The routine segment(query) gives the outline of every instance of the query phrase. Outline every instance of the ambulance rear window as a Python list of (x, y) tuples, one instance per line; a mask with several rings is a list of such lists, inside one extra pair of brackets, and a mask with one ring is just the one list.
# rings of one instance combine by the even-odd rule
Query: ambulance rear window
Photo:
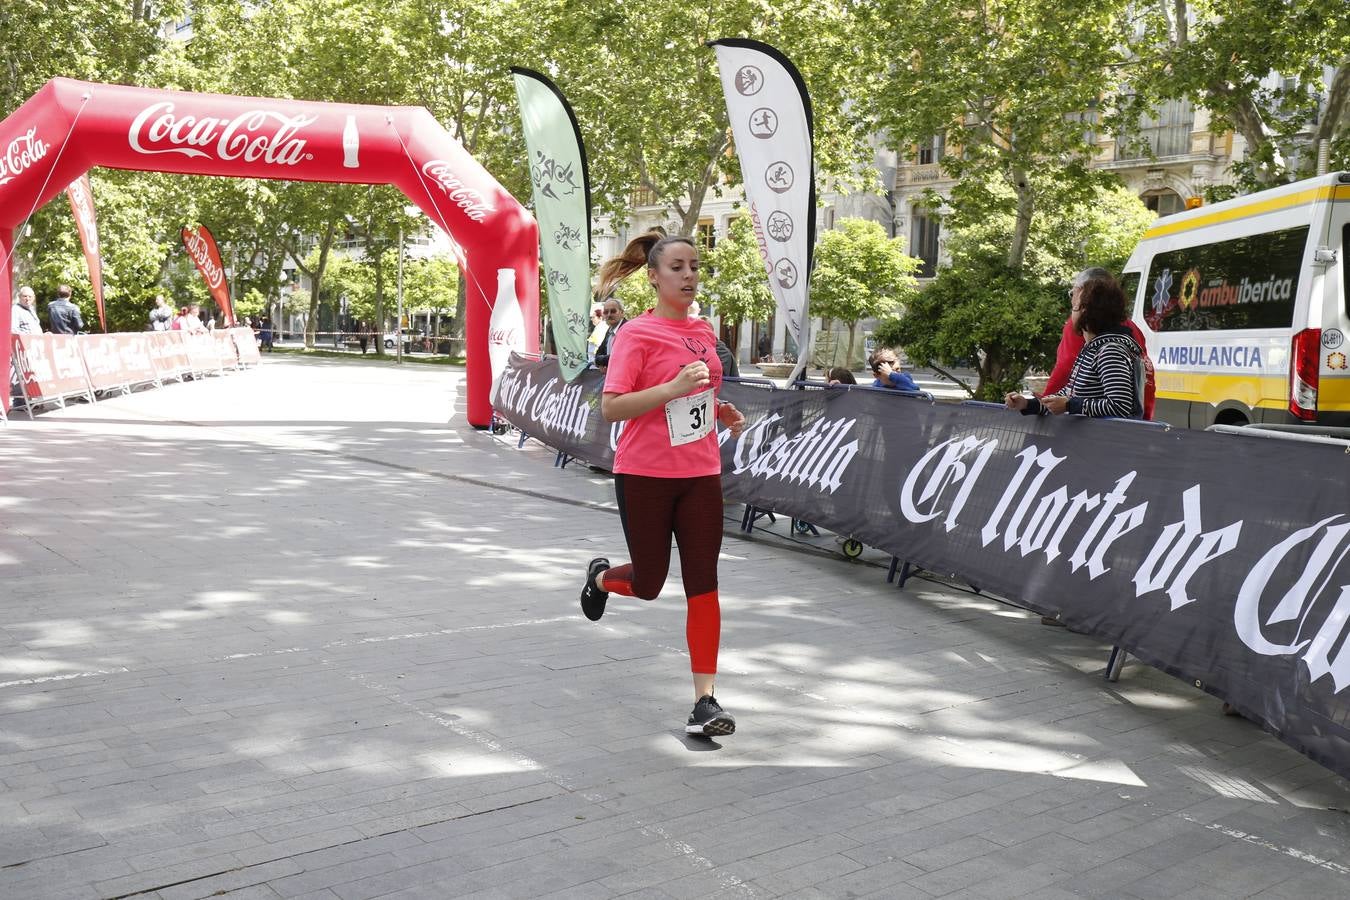
[(1309, 228), (1305, 226), (1161, 253), (1153, 257), (1146, 280), (1143, 313), (1153, 331), (1193, 331), (1290, 327), (1292, 320)]

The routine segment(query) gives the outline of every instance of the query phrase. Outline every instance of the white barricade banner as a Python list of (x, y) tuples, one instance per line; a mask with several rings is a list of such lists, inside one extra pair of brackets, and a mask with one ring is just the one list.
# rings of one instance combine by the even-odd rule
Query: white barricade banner
[(192, 362), (188, 355), (186, 343), (182, 331), (169, 331), (149, 333), (151, 355), (152, 361), (160, 378), (180, 378), (192, 372)]
[(197, 372), (212, 372), (219, 373), (222, 369), (222, 363), (217, 345), (212, 334), (203, 332), (194, 334), (179, 332), (183, 338), (192, 369)]
[(123, 370), (117, 337), (112, 335), (82, 335), (77, 337), (79, 350), (93, 390), (102, 391), (125, 387), (128, 382)]
[(77, 394), (88, 394), (90, 390), (88, 378), (75, 336), (47, 334), (17, 334), (11, 336), (15, 365), (21, 379), (25, 396), (31, 403)]
[(216, 331), (212, 333), (222, 368), (235, 369), (239, 367), (239, 357), (235, 339), (232, 333), (233, 329)]
[(152, 356), (151, 350), (154, 333), (118, 333), (113, 335), (116, 340), (125, 382), (129, 384), (153, 383), (160, 381)]
[(251, 329), (246, 327), (240, 327), (229, 330), (233, 337), (238, 358), (242, 365), (256, 365), (260, 363), (260, 354), (257, 337)]

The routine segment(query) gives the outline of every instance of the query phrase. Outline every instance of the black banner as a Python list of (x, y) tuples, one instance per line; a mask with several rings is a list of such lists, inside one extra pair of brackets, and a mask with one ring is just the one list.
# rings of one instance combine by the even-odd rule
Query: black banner
[[(725, 496), (815, 523), (941, 573), (955, 575), (1124, 648), (1148, 664), (1203, 687), (1315, 760), (1350, 778), (1350, 663), (1350, 495), (1341, 479), (1347, 461), (1345, 446), (1170, 429), (1134, 422), (1073, 417), (1027, 417), (989, 405), (936, 403), (869, 388), (780, 389), (728, 380), (721, 395), (747, 414), (747, 427), (738, 440), (720, 431)], [(610, 464), (619, 428), (603, 422), (598, 409), (603, 375), (593, 371), (567, 386), (553, 358), (535, 362), (514, 356), (493, 400), (501, 414), (532, 437), (600, 466)]]

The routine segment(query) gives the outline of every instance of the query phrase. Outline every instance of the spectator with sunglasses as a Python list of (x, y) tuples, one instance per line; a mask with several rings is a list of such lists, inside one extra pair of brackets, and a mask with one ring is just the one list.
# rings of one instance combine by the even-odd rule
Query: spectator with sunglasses
[(869, 365), (874, 375), (872, 387), (911, 391), (919, 391), (919, 387), (909, 375), (899, 370), (898, 358), (891, 348), (880, 348), (874, 352), (869, 361)]

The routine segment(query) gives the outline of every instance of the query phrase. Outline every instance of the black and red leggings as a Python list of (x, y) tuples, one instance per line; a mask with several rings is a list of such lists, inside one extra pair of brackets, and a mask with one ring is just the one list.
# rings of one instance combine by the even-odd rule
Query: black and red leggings
[(720, 608), (718, 598), (717, 567), (723, 532), (723, 501), (719, 475), (685, 478), (666, 478), (618, 474), (614, 476), (618, 504), (631, 562), (608, 569), (600, 578), (602, 590), (649, 600), (657, 598), (663, 587), (669, 570), (672, 535), (678, 545), (683, 584), (688, 604), (686, 632), (693, 673), (715, 675), (720, 635)]

